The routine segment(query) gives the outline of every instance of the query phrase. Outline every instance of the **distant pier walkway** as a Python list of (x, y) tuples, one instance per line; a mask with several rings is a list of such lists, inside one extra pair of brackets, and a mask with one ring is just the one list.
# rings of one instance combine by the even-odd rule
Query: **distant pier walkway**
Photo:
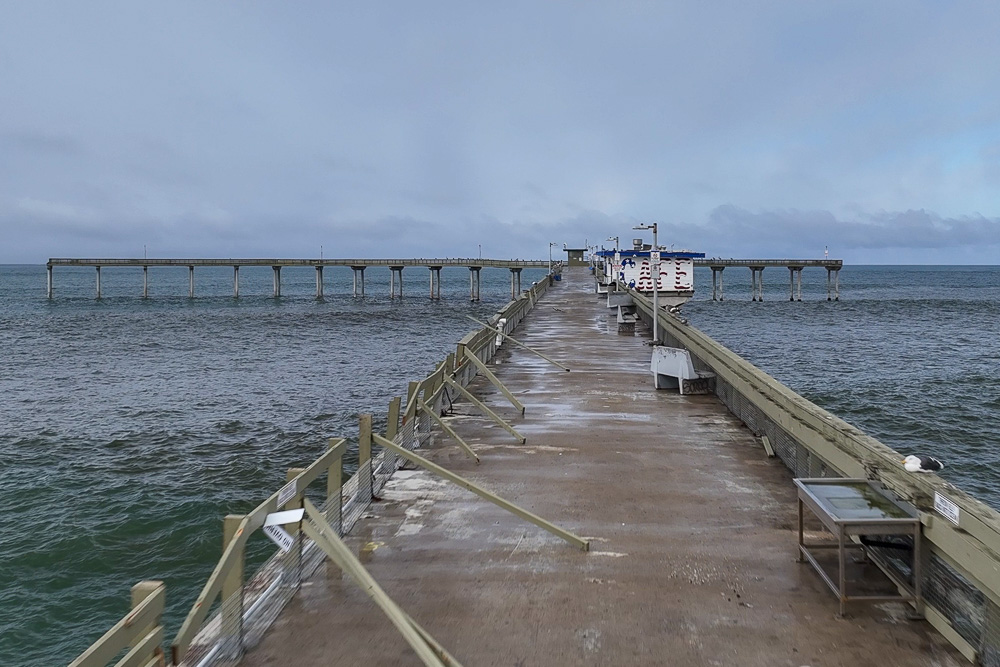
[(324, 292), (323, 269), (328, 266), (347, 266), (353, 270), (353, 296), (365, 296), (365, 269), (373, 267), (386, 267), (390, 269), (390, 297), (403, 296), (403, 269), (409, 267), (427, 267), (430, 272), (430, 298), (439, 299), (441, 295), (441, 269), (445, 267), (467, 267), (470, 271), (470, 299), (478, 302), (480, 298), (480, 271), (484, 268), (507, 268), (511, 274), (511, 298), (521, 292), (521, 271), (525, 268), (559, 268), (562, 264), (544, 261), (512, 259), (508, 260), (473, 258), (359, 259), (290, 259), (206, 258), (194, 259), (172, 258), (50, 258), (47, 263), (47, 296), (52, 299), (54, 292), (54, 267), (96, 267), (96, 286), (97, 298), (102, 298), (101, 269), (111, 267), (134, 267), (143, 269), (142, 298), (149, 298), (148, 267), (187, 267), (189, 272), (189, 298), (195, 295), (195, 267), (233, 267), (233, 297), (239, 297), (240, 289), (239, 271), (241, 267), (271, 267), (274, 273), (273, 296), (281, 297), (281, 269), (285, 267), (314, 267), (316, 272), (316, 297), (321, 298)]
[[(573, 267), (542, 299), (514, 334), (520, 340), (572, 368), (567, 374), (519, 348), (502, 349), (491, 369), (527, 409), (523, 416), (480, 375), (468, 387), (528, 439), (523, 445), (458, 398), (445, 421), (477, 452), (481, 465), (466, 457), (454, 440), (440, 433), (421, 454), (591, 541), (590, 552), (579, 550), (423, 470), (399, 470), (346, 540), (382, 588), (420, 625), (465, 665), (503, 665), (868, 666), (961, 665), (965, 659), (925, 622), (910, 622), (902, 604), (856, 605), (847, 619), (837, 618), (838, 603), (811, 567), (796, 562), (796, 495), (789, 471), (777, 458), (768, 459), (760, 443), (714, 396), (687, 396), (652, 389), (648, 335), (619, 336), (615, 317), (594, 294), (590, 271)], [(364, 593), (330, 565), (307, 580), (262, 641), (239, 663), (248, 667), (421, 664), (406, 643)]]
[(810, 267), (826, 268), (827, 274), (827, 300), (839, 300), (839, 272), (843, 266), (843, 260), (829, 259), (749, 259), (695, 258), (694, 262), (695, 266), (708, 267), (712, 269), (712, 300), (724, 301), (723, 286), (723, 270), (728, 267), (738, 267), (749, 268), (751, 273), (752, 301), (763, 301), (763, 272), (766, 267), (785, 267), (790, 271), (789, 301), (801, 301), (802, 269)]

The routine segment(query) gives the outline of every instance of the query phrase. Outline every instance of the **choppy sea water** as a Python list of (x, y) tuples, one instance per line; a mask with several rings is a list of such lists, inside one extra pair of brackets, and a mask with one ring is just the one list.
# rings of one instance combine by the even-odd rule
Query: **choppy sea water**
[[(241, 270), (241, 299), (233, 300), (230, 269), (198, 269), (195, 300), (187, 299), (187, 272), (181, 268), (150, 269), (152, 299), (141, 300), (141, 270), (103, 270), (103, 300), (94, 300), (94, 269), (56, 269), (55, 299), (46, 300), (44, 266), (0, 266), (0, 471), (5, 510), (0, 516), (0, 665), (64, 665), (126, 612), (129, 586), (142, 579), (161, 578), (168, 583), (167, 637), (171, 639), (220, 554), (222, 516), (249, 510), (283, 483), (286, 468), (313, 461), (329, 436), (354, 436), (359, 412), (384, 415), (388, 398), (404, 393), (407, 381), (425, 376), (473, 325), (465, 316), (487, 317), (509, 298), (509, 273), (483, 270), (483, 302), (469, 304), (467, 270), (443, 270), (443, 301), (429, 301), (426, 270), (406, 270), (406, 299), (388, 300), (388, 271), (368, 270), (366, 299), (350, 297), (351, 271), (326, 269), (326, 299), (315, 301), (313, 270), (283, 270), (283, 297), (272, 299), (270, 268)], [(749, 270), (726, 269), (725, 302), (710, 302), (711, 271), (696, 272), (697, 298), (684, 308), (691, 322), (802, 394), (900, 451), (933, 452), (948, 463), (942, 476), (1000, 507), (1000, 379), (1000, 267), (851, 267), (841, 272), (841, 302), (826, 302), (825, 270), (805, 270), (802, 302), (789, 303), (787, 270), (765, 270), (766, 302), (751, 303)], [(522, 286), (545, 272), (524, 272)]]
[[(247, 512), (283, 484), (287, 468), (309, 463), (324, 451), (329, 436), (356, 437), (358, 413), (370, 412), (381, 430), (389, 398), (405, 394), (408, 381), (426, 377), (466, 333), (478, 327), (465, 316), (485, 319), (510, 299), (509, 271), (483, 269), (481, 302), (470, 304), (468, 269), (442, 270), (442, 301), (430, 301), (427, 269), (404, 270), (405, 299), (389, 300), (389, 269), (366, 271), (366, 299), (352, 297), (350, 269), (326, 269), (324, 301), (316, 301), (313, 269), (283, 270), (282, 298), (273, 299), (270, 267), (241, 269), (240, 299), (232, 298), (232, 269), (197, 269), (195, 299), (189, 299), (185, 268), (150, 268), (150, 297), (143, 300), (141, 269), (103, 269), (103, 299), (96, 301), (94, 269), (55, 269), (55, 298), (45, 299), (45, 266), (1, 266), (0, 277), (0, 481), (4, 501), (0, 519), (0, 665), (66, 665), (128, 610), (129, 586), (144, 578), (167, 581), (167, 638), (172, 638), (220, 555), (222, 516)], [(524, 270), (522, 288), (544, 276), (544, 270)], [(272, 550), (264, 539), (251, 561)]]
[(765, 269), (765, 302), (750, 302), (750, 269), (725, 269), (725, 302), (711, 302), (711, 270), (698, 271), (697, 298), (683, 308), (691, 323), (810, 400), (900, 452), (935, 455), (947, 464), (941, 476), (996, 508), (1000, 508), (1000, 267), (941, 266), (847, 266), (840, 272), (841, 301), (827, 302), (825, 269), (804, 270), (802, 302), (790, 302), (788, 269)]

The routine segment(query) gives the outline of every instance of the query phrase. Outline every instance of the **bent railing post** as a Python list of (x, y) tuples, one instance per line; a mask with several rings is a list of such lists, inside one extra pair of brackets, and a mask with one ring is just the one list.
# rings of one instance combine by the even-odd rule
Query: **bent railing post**
[(575, 546), (585, 551), (589, 551), (590, 542), (545, 520), (538, 516), (500, 497), (464, 478), (436, 464), (377, 435), (373, 435), (375, 441), (380, 445), (391, 449), (399, 455), (424, 468), (472, 492), (486, 500), (557, 536)]
[(460, 446), (466, 453), (478, 463), (481, 462), (479, 458), (471, 448), (448, 424), (443, 421), (436, 411), (427, 406), (423, 400), (418, 400), (418, 408), (427, 414), (451, 437), (457, 441)]
[(406, 640), (424, 664), (430, 667), (443, 667), (447, 665), (458, 665), (457, 661), (413, 621), (385, 592), (340, 539), (311, 502), (307, 498), (305, 502), (306, 514), (309, 520), (303, 522), (303, 532), (316, 543), (338, 567), (349, 574), (352, 580), (376, 603)]
[(512, 404), (517, 409), (524, 415), (525, 408), (476, 355), (466, 348), (466, 358), (470, 360), (477, 368), (493, 385), (497, 387)]
[(446, 383), (450, 386), (455, 389), (487, 416), (500, 426), (506, 430), (523, 444), (526, 442), (526, 438), (519, 433), (509, 424), (500, 417), (458, 382), (451, 378), (446, 378)]

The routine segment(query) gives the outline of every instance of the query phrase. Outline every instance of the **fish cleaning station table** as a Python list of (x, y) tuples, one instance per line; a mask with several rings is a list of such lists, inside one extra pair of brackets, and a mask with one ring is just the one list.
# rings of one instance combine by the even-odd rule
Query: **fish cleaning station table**
[[(865, 479), (819, 478), (811, 479), (793, 479), (798, 491), (798, 536), (799, 562), (808, 561), (840, 600), (840, 615), (844, 616), (847, 601), (885, 602), (889, 601), (912, 602), (920, 612), (921, 526), (917, 513), (912, 507), (891, 497), (890, 493), (877, 484)], [(910, 591), (909, 595), (849, 595), (846, 589), (846, 554), (848, 549), (866, 549), (864, 541), (855, 542), (851, 537), (901, 535), (912, 536), (912, 583), (901, 580), (886, 570), (886, 575), (901, 588)], [(804, 507), (809, 508), (827, 530), (837, 537), (837, 543), (820, 543), (806, 544), (804, 540)], [(810, 551), (835, 548), (838, 553), (838, 579), (835, 583)]]

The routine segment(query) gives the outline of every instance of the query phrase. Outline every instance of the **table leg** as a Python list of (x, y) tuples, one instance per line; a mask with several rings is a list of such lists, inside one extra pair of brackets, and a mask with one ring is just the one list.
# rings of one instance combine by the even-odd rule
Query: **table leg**
[(801, 498), (798, 498), (798, 543), (797, 562), (804, 562), (803, 552), (802, 551), (804, 547), (804, 535), (803, 504)]
[(838, 550), (839, 560), (839, 575), (840, 617), (845, 616), (846, 599), (845, 601), (846, 579), (845, 569), (846, 561), (845, 536), (843, 526), (839, 526), (838, 535), (838, 542), (839, 546)]

